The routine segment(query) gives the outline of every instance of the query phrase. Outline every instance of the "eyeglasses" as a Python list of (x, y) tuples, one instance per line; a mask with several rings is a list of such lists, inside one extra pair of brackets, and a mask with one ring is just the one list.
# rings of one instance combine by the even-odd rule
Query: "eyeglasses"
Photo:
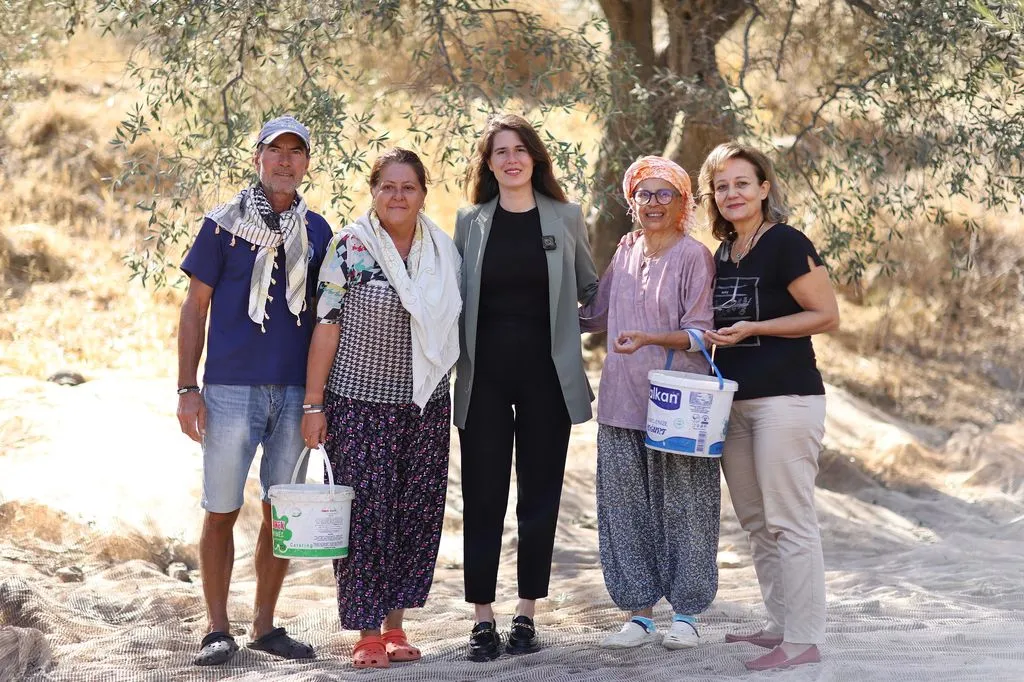
[(681, 196), (678, 191), (669, 189), (661, 189), (653, 192), (641, 189), (634, 192), (632, 197), (638, 205), (646, 205), (651, 202), (652, 198), (656, 199), (656, 202), (661, 205), (666, 205), (672, 202), (676, 197)]

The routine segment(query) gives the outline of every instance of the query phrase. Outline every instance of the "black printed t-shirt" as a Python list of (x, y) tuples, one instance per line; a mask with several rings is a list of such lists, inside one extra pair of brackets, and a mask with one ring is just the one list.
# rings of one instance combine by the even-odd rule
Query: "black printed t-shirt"
[[(803, 310), (787, 289), (788, 285), (811, 270), (807, 259), (820, 266), (822, 261), (810, 240), (801, 232), (789, 225), (780, 223), (765, 231), (750, 252), (737, 265), (728, 258), (729, 246), (724, 242), (716, 253), (716, 279), (713, 304), (716, 328), (726, 327), (743, 320), (758, 321), (773, 319), (797, 313)], [(773, 336), (752, 336), (733, 346), (717, 348), (716, 363), (724, 376), (738, 382), (739, 388), (734, 400), (741, 400), (784, 395), (824, 395), (824, 385), (818, 369), (810, 336), (791, 339)]]

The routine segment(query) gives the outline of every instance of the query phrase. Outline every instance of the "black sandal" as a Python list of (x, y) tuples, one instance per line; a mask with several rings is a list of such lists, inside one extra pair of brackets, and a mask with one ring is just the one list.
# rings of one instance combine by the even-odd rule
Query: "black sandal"
[(198, 666), (205, 666), (222, 665), (232, 658), (239, 648), (233, 637), (228, 632), (214, 631), (207, 634), (201, 641), (201, 650), (192, 663)]
[(315, 659), (315, 652), (311, 646), (288, 636), (284, 627), (277, 627), (248, 644), (247, 648), (268, 653), (288, 660), (301, 659)]

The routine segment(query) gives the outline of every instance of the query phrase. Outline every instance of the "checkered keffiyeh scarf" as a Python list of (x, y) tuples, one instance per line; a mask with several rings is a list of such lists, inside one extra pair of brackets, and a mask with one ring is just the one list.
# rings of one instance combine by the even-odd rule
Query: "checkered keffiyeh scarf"
[[(274, 210), (262, 186), (258, 183), (251, 188), (251, 199), (257, 210), (270, 230), (281, 231), (281, 215)], [(299, 204), (301, 199), (297, 193), (290, 208), (295, 209)]]
[(261, 187), (257, 185), (243, 190), (230, 201), (215, 208), (205, 216), (233, 235), (231, 245), (235, 246), (235, 237), (248, 241), (257, 253), (250, 281), (248, 308), (249, 318), (265, 332), (264, 320), (269, 319), (265, 307), (271, 299), (269, 292), (271, 284), (276, 283), (274, 276), (276, 250), (283, 246), (285, 255), (287, 308), (296, 318), (296, 324), (301, 325), (300, 313), (306, 308), (306, 282), (308, 239), (305, 227), (306, 204), (298, 194), (291, 208), (279, 214), (274, 212)]

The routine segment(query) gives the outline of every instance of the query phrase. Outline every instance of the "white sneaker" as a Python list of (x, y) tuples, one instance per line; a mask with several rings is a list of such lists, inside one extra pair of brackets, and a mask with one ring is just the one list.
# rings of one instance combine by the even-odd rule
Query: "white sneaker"
[(679, 620), (674, 620), (669, 631), (663, 638), (662, 643), (665, 648), (674, 650), (679, 649), (686, 649), (698, 646), (700, 642), (699, 634), (696, 626), (688, 622)]
[(657, 634), (653, 631), (649, 632), (639, 624), (631, 620), (624, 624), (620, 631), (606, 636), (599, 645), (603, 648), (614, 649), (622, 649), (639, 647), (655, 639)]

